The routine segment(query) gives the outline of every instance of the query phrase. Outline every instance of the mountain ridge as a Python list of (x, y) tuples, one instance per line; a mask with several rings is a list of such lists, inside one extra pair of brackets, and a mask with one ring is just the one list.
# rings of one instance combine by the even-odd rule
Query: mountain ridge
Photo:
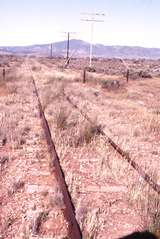
[[(140, 58), (159, 59), (160, 57), (160, 48), (149, 48), (137, 46), (126, 46), (114, 45), (108, 46), (101, 44), (94, 44), (93, 47), (93, 57), (112, 58)], [(34, 44), (36, 45), (20, 46), (0, 46), (0, 53), (3, 54), (27, 55), (44, 56), (50, 56), (50, 48), (51, 44)], [(87, 42), (81, 40), (75, 39), (71, 39), (70, 42), (70, 55), (73, 55), (73, 57), (88, 57), (90, 44)], [(57, 42), (53, 43), (53, 56), (65, 56), (66, 54), (66, 49), (67, 41), (59, 41), (61, 42)]]

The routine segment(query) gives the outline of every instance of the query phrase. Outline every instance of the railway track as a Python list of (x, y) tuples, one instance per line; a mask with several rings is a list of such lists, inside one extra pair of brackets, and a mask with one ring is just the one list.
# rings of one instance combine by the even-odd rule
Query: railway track
[(79, 225), (76, 219), (74, 205), (66, 183), (65, 178), (63, 171), (61, 167), (59, 158), (55, 148), (54, 142), (53, 142), (50, 129), (46, 118), (44, 113), (40, 99), (35, 80), (33, 73), (29, 65), (26, 62), (26, 67), (28, 70), (30, 74), (32, 81), (34, 89), (35, 95), (36, 95), (39, 109), (39, 113), (41, 118), (42, 126), (44, 131), (47, 144), (49, 153), (51, 157), (52, 163), (53, 168), (56, 175), (56, 178), (62, 190), (64, 200), (65, 208), (63, 213), (68, 223), (68, 238), (73, 239), (78, 239), (82, 238), (82, 233)]
[[(150, 185), (150, 186), (156, 193), (160, 194), (160, 185), (155, 182), (152, 177), (148, 174), (141, 168), (140, 168), (138, 164), (133, 160), (132, 159), (128, 152), (126, 152), (116, 143), (108, 136), (106, 134), (103, 130), (100, 129), (100, 132), (99, 132), (103, 137), (104, 140), (111, 145), (112, 148), (125, 160), (132, 166), (145, 181), (146, 183)], [(71, 99), (71, 98), (64, 93), (64, 96), (69, 103), (72, 107), (79, 111), (79, 112), (86, 120), (92, 124), (93, 124), (92, 120), (88, 117), (88, 115), (81, 110)]]
[[(141, 168), (140, 167), (131, 157), (128, 152), (126, 152), (116, 143), (102, 130), (100, 130), (100, 133), (103, 137), (106, 142), (110, 144), (113, 149), (124, 159), (132, 166), (145, 181), (146, 183), (150, 185), (150, 186), (156, 193), (160, 194), (160, 185), (156, 183), (152, 177)], [(64, 96), (71, 106), (75, 108), (75, 109), (79, 111), (79, 112), (86, 120), (92, 124), (93, 124), (92, 120), (88, 117), (88, 115), (81, 110), (71, 99), (71, 98), (64, 93)], [(124, 62), (123, 63), (124, 65)]]
[[(54, 174), (62, 191), (65, 206), (63, 209), (63, 214), (67, 222), (67, 228), (68, 230), (67, 237), (64, 238), (73, 238), (75, 239), (82, 238), (82, 232), (76, 219), (74, 206), (65, 178), (62, 167), (61, 167), (59, 158), (56, 151), (54, 142), (53, 141), (50, 129), (41, 103), (39, 90), (38, 89), (38, 84), (37, 77), (34, 76), (34, 72), (32, 70), (30, 66), (31, 64), (30, 63), (26, 61), (27, 62), (23, 65), (26, 67), (28, 79), (29, 79), (31, 88), (31, 93), (33, 88), (34, 88), (33, 95), (31, 96), (35, 99), (34, 103), (33, 105), (31, 100), (31, 106), (38, 105), (38, 113), (39, 111), (38, 118), (40, 115), (40, 121), (39, 118), (40, 124), (40, 129), (42, 129), (43, 127), (43, 131), (45, 136), (45, 140), (44, 145), (49, 147), (45, 148), (48, 155), (48, 151), (51, 159), (53, 171)], [(141, 176), (142, 176), (143, 173), (143, 178), (147, 181), (154, 190), (159, 193), (159, 185), (154, 184), (155, 182), (146, 174), (142, 170), (142, 172), (138, 170), (138, 165), (133, 161), (132, 160), (128, 154), (121, 149), (118, 145), (114, 143), (112, 139), (110, 139), (101, 129), (100, 133), (103, 135), (104, 141), (105, 139), (107, 143), (108, 141), (112, 147), (124, 158), (132, 165), (132, 167), (136, 169)], [(93, 123), (89, 116), (78, 107), (71, 98), (66, 95), (64, 95), (66, 99), (72, 106), (73, 107), (80, 112), (83, 117), (87, 119), (89, 122)], [(37, 121), (37, 119), (35, 119), (34, 124), (34, 126)], [(26, 85), (28, 88), (28, 83)], [(108, 193), (108, 191), (106, 195), (110, 194)], [(41, 229), (41, 225), (39, 223), (40, 227)], [(95, 205), (92, 207), (95, 208)], [(105, 195), (105, 199), (106, 201), (106, 197)], [(91, 193), (91, 191), (88, 192)], [(42, 124), (42, 128), (41, 127)]]
[[(53, 165), (55, 169), (57, 179), (59, 182), (61, 186), (64, 198), (65, 205), (66, 207), (65, 208), (64, 215), (69, 224), (69, 228), (68, 237), (72, 239), (73, 238), (82, 238), (82, 232), (76, 219), (75, 214), (75, 210), (67, 185), (65, 181), (65, 177), (59, 161), (59, 160), (51, 134), (49, 126), (43, 110), (39, 95), (36, 84), (36, 78), (34, 78), (34, 73), (30, 68), (30, 73), (34, 87), (36, 96), (38, 101), (39, 110), (40, 116), (42, 120), (42, 124), (45, 134), (48, 147), (53, 163)], [(157, 184), (152, 177), (148, 174), (132, 159), (130, 155), (126, 152), (117, 144), (102, 130), (100, 130), (100, 133), (103, 137), (104, 141), (110, 145), (121, 157), (131, 165), (144, 180), (156, 193), (160, 194), (160, 185)], [(70, 97), (65, 93), (64, 92), (64, 96), (67, 102), (73, 107), (88, 121), (92, 124), (94, 123), (86, 113), (77, 106), (74, 102), (71, 97)]]

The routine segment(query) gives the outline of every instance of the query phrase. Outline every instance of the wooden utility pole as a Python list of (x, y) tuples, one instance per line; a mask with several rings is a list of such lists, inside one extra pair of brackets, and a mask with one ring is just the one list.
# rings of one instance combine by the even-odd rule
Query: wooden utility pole
[(52, 59), (53, 55), (53, 44), (51, 42), (50, 49), (50, 56)]
[(126, 78), (127, 84), (129, 80), (129, 69), (127, 69)]
[(124, 59), (120, 58), (121, 61), (126, 69), (126, 81), (128, 84), (129, 78), (130, 68), (126, 61)]
[(70, 57), (70, 36), (73, 34), (75, 34), (75, 32), (62, 32), (66, 34), (67, 34), (67, 39), (66, 52), (66, 59), (65, 68), (68, 64), (69, 66), (69, 62), (71, 58)]
[(97, 22), (104, 22), (104, 20), (100, 20), (96, 18), (99, 17), (103, 17), (106, 15), (103, 13), (81, 13), (82, 15), (86, 15), (90, 18), (80, 19), (83, 21), (90, 22), (91, 24), (91, 36), (90, 43), (89, 58), (89, 67), (92, 67), (92, 63), (93, 47), (93, 43), (94, 27), (94, 23)]
[(70, 32), (68, 32), (67, 35), (67, 54), (66, 59), (69, 65), (69, 55), (70, 41)]

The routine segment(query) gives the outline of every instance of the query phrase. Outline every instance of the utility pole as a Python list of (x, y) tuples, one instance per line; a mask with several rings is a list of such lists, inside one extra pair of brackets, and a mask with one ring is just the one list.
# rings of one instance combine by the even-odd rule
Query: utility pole
[(70, 41), (70, 32), (68, 32), (67, 35), (67, 57), (66, 58), (68, 62), (69, 59), (69, 55)]
[(126, 69), (126, 80), (127, 84), (129, 80), (130, 69), (129, 65), (126, 63), (124, 59), (120, 58), (121, 61)]
[(52, 59), (53, 55), (53, 44), (51, 42), (50, 49), (50, 56)]
[(86, 22), (90, 22), (91, 24), (91, 34), (90, 43), (89, 58), (89, 67), (92, 67), (92, 63), (93, 51), (93, 44), (94, 28), (94, 23), (97, 22), (104, 22), (104, 20), (100, 20), (96, 18), (99, 17), (103, 17), (106, 15), (103, 13), (81, 13), (81, 15), (87, 15), (88, 17), (89, 18), (81, 19), (81, 20)]
[(66, 53), (66, 65), (65, 63), (66, 67), (69, 63), (70, 59), (70, 36), (76, 33), (74, 32), (64, 32), (62, 33), (67, 34), (67, 40)]

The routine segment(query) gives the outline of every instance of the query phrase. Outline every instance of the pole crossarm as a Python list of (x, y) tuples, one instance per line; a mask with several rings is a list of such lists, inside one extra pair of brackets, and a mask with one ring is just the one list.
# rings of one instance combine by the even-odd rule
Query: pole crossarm
[(105, 16), (105, 14), (103, 13), (92, 13), (82, 12), (81, 15), (95, 16)]
[(104, 22), (104, 20), (100, 20), (90, 19), (81, 19), (81, 21), (96, 22)]
[(66, 31), (62, 32), (62, 33), (67, 34), (69, 33), (70, 34), (76, 34), (76, 32), (64, 32)]

